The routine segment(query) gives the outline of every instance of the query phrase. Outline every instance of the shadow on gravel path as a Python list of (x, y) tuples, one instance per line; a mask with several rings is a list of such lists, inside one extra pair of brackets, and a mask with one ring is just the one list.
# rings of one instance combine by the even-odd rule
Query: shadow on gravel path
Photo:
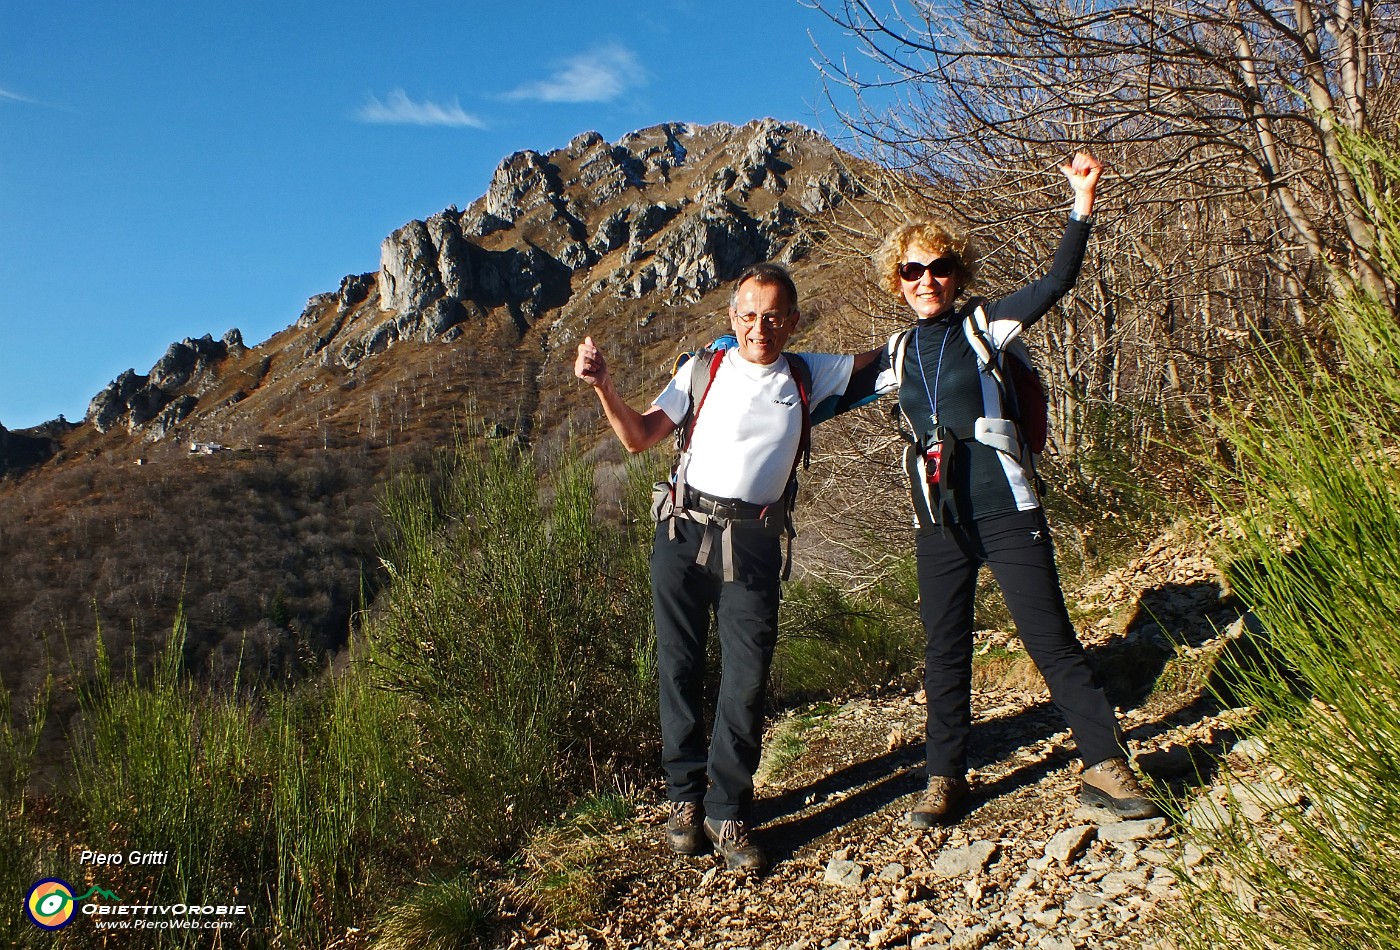
[[(872, 818), (900, 800), (917, 794), (924, 788), (923, 743), (913, 739), (888, 752), (838, 770), (807, 784), (755, 802), (756, 817), (764, 832), (764, 842), (774, 863), (791, 859), (797, 852), (840, 828)], [(1019, 749), (1057, 733), (1056, 712), (1048, 703), (1038, 703), (1005, 717), (974, 722), (970, 744), (972, 768), (982, 771), (994, 771)], [(975, 786), (967, 809), (968, 813), (1001, 796), (1036, 783), (1054, 771), (1064, 768), (1074, 757), (1072, 750), (1056, 750), (1049, 755)]]
[(839, 828), (875, 815), (902, 797), (916, 793), (923, 785), (923, 745), (911, 742), (883, 755), (834, 772), (813, 783), (755, 803), (758, 817), (764, 830), (764, 841), (773, 862), (789, 860), (797, 851)]
[[(755, 802), (764, 845), (775, 864), (787, 862), (828, 835), (854, 825), (880, 820), (883, 813), (898, 827), (903, 821), (903, 806), (895, 803), (918, 794), (924, 785), (922, 740), (909, 739), (887, 752), (849, 764), (815, 780)], [(1239, 615), (1239, 605), (1223, 595), (1215, 581), (1200, 580), (1187, 583), (1164, 583), (1140, 592), (1125, 628), (1129, 633), (1086, 645), (1087, 656), (1112, 699), (1126, 708), (1139, 706), (1151, 695), (1176, 647), (1195, 649)], [(1047, 697), (1002, 716), (975, 718), (969, 745), (970, 766), (978, 776), (959, 825), (987, 805), (1037, 785), (1078, 761), (1072, 741), (1053, 742), (1047, 750), (1035, 751), (1034, 747), (1065, 731), (1063, 721)], [(1126, 734), (1144, 751), (1138, 763), (1167, 795), (1179, 796), (1189, 787), (1208, 782), (1232, 737), (1223, 734), (1166, 750), (1153, 748), (1155, 739), (1218, 713), (1220, 704), (1200, 695), (1193, 703), (1155, 713), (1145, 723), (1141, 714)], [(915, 733), (922, 735), (921, 710)], [(988, 697), (974, 694), (974, 705)]]

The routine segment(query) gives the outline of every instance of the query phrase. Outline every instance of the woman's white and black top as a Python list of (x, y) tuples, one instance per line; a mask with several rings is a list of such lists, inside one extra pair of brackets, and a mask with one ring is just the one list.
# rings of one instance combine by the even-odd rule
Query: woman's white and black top
[[(850, 397), (860, 399), (858, 387), (882, 394), (898, 389), (899, 405), (921, 446), (931, 445), (936, 424), (957, 431), (971, 431), (979, 417), (1002, 418), (1001, 391), (989, 374), (980, 371), (978, 359), (961, 325), (966, 312), (951, 312), (943, 318), (917, 321), (905, 352), (901, 385), (892, 365), (897, 334), (871, 369), (852, 378)], [(1026, 458), (1019, 459), (969, 438), (959, 438), (952, 446), (957, 455), (948, 466), (953, 502), (947, 517), (957, 524), (1040, 507)], [(1090, 222), (1072, 214), (1050, 268), (1044, 276), (1003, 298), (982, 301), (996, 345), (1002, 344), (1011, 330), (1034, 324), (1073, 286), (1082, 266), (1090, 230)], [(920, 470), (908, 465), (917, 525), (928, 526), (938, 523)]]

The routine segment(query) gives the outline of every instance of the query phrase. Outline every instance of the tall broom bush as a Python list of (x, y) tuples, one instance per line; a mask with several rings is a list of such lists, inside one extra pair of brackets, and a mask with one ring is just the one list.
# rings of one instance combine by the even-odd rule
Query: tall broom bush
[(4, 912), (0, 914), (0, 945), (18, 947), (49, 945), (51, 940), (28, 921), (20, 898), (40, 876), (39, 842), (32, 826), (26, 792), (35, 764), (52, 694), (52, 680), (47, 678), (42, 689), (24, 709), (15, 709), (10, 692), (0, 683), (0, 892), (18, 896), (6, 902)]
[(650, 629), (648, 589), (638, 558), (627, 556), (625, 533), (609, 527), (595, 509), (592, 467), (567, 459), (547, 479), (548, 505), (530, 457), (497, 442), (483, 449), (463, 448), (436, 484), (415, 477), (404, 480), (387, 497), (385, 508), (400, 533), (383, 559), (391, 580), (385, 603), (369, 627), (372, 656), (386, 685), (405, 694), (422, 739), (420, 766), (456, 819), (451, 833), (466, 851), (502, 854), (538, 822), (609, 770), (619, 755), (636, 755), (639, 735), (650, 735), (649, 685), (644, 683), (645, 654), (637, 645)]
[[(323, 945), (363, 916), (367, 905), (401, 883), (428, 834), (415, 823), (421, 807), (420, 784), (410, 770), (411, 733), (397, 697), (373, 688), (355, 667), (324, 682), (258, 698), (208, 692), (183, 670), (184, 618), (178, 615), (169, 643), (147, 676), (114, 677), (99, 642), (97, 670), (83, 693), (83, 728), (75, 740), (71, 804), (74, 843), (98, 852), (162, 851), (162, 864), (107, 868), (102, 884), (128, 902), (245, 904), (250, 912), (230, 937), (239, 944)], [(206, 946), (209, 934), (196, 931), (145, 931), (128, 934), (130, 945)], [(61, 859), (46, 869), (81, 880), (83, 869)], [(100, 941), (100, 934), (75, 926), (71, 939)]]
[[(1234, 587), (1260, 623), (1259, 649), (1235, 651), (1225, 672), (1236, 701), (1250, 706), (1273, 764), (1304, 793), (1307, 807), (1284, 812), (1281, 837), (1264, 837), (1242, 820), (1207, 838), (1215, 857), (1190, 876), (1187, 907), (1173, 937), (1179, 946), (1193, 948), (1400, 948), (1400, 569), (1400, 332), (1395, 311), (1384, 299), (1357, 290), (1331, 308), (1336, 353), (1277, 356), (1267, 385), (1225, 427), (1235, 464), (1216, 470), (1214, 486), (1233, 530), (1226, 548)], [(1394, 284), (1400, 282), (1400, 204), (1400, 155), (1372, 139), (1348, 137), (1349, 163), (1375, 208), (1376, 254)]]

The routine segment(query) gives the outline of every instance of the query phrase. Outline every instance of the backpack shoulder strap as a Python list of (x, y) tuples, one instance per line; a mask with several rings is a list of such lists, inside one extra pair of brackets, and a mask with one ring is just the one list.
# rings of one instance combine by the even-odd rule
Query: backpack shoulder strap
[[(995, 381), (1000, 396), (1002, 417), (1015, 423), (1017, 444), (1030, 449), (1030, 459), (1044, 449), (1046, 429), (1044, 385), (1035, 369), (1031, 355), (1020, 335), (1025, 325), (1015, 321), (999, 344), (980, 298), (969, 300), (970, 310), (964, 320), (965, 335), (977, 356), (980, 368)], [(1005, 446), (979, 434), (978, 440), (1014, 457), (1019, 457), (1023, 454), (1017, 445)]]
[(887, 344), (887, 351), (889, 355), (891, 369), (894, 374), (897, 386), (903, 382), (905, 356), (913, 333), (912, 328), (906, 327), (892, 335)]
[(965, 337), (976, 355), (980, 368), (994, 377), (1000, 386), (1002, 383), (998, 348), (990, 327), (990, 322), (983, 306), (983, 298), (971, 298), (966, 306), (962, 323)]
[(786, 537), (786, 551), (781, 577), (784, 582), (790, 579), (792, 560), (792, 541), (796, 534), (793, 518), (793, 511), (798, 490), (797, 475), (799, 463), (806, 469), (810, 464), (812, 419), (810, 406), (812, 383), (811, 368), (805, 359), (796, 353), (784, 353), (790, 373), (798, 390), (801, 413), (801, 433), (798, 447), (794, 457), (783, 501), (783, 530)]
[[(908, 348), (914, 336), (913, 327), (906, 327), (891, 336), (886, 347), (889, 356), (891, 369), (896, 380), (896, 392), (902, 386), (904, 377), (904, 365)], [(903, 412), (898, 397), (891, 404), (890, 413), (897, 432), (902, 439), (911, 444), (915, 444), (918, 440), (914, 433), (901, 422), (904, 418)]]
[(690, 379), (688, 391), (690, 400), (686, 415), (677, 428), (677, 449), (683, 453), (688, 449), (699, 412), (708, 393), (725, 355), (725, 350), (707, 350), (697, 353), (694, 357), (695, 362)]
[(1008, 350), (1015, 343), (1023, 347), (1019, 342), (1020, 335), (1025, 328), (1024, 324), (1018, 321), (1000, 321), (1012, 325), (999, 342), (991, 326), (991, 320), (985, 309), (986, 298), (974, 297), (969, 299), (965, 309), (964, 331), (979, 359), (990, 363), (995, 355), (995, 362), (1000, 363), (1000, 354)]
[(797, 455), (794, 461), (794, 474), (799, 459), (804, 469), (810, 467), (811, 441), (811, 413), (810, 404), (811, 398), (812, 376), (810, 366), (804, 358), (795, 353), (784, 353), (788, 366), (798, 390), (802, 414), (802, 430)]

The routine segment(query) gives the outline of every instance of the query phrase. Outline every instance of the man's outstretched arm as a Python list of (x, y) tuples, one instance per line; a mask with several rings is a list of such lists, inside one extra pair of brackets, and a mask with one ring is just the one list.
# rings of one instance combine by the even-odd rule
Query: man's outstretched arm
[(629, 453), (639, 453), (661, 442), (675, 429), (675, 424), (659, 407), (652, 405), (644, 414), (630, 407), (617, 391), (602, 353), (589, 336), (584, 342), (579, 345), (574, 371), (576, 376), (592, 386), (599, 399), (610, 425), (624, 447)]
[(845, 391), (829, 397), (820, 404), (812, 407), (811, 419), (814, 425), (875, 400), (884, 391), (877, 388), (877, 381), (882, 370), (880, 358), (885, 352), (883, 348), (877, 348), (853, 355), (853, 366)]

